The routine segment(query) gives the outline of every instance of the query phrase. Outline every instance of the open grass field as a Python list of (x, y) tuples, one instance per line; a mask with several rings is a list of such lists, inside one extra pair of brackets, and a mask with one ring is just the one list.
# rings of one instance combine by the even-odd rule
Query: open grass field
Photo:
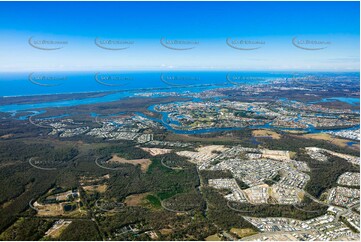
[(243, 228), (245, 229), (237, 228), (232, 228), (230, 231), (230, 232), (235, 234), (241, 238), (248, 236), (250, 236), (258, 233), (254, 230), (250, 228)]
[(350, 142), (350, 140), (339, 138), (334, 137), (329, 134), (321, 133), (318, 133), (314, 134), (307, 134), (300, 136), (309, 139), (314, 139), (328, 141), (331, 143), (341, 147), (347, 147), (352, 148), (356, 150), (359, 150), (360, 148), (360, 144), (356, 144), (348, 145), (348, 142)]
[(204, 239), (207, 241), (221, 241), (221, 238), (217, 235), (219, 234), (216, 234), (209, 236)]

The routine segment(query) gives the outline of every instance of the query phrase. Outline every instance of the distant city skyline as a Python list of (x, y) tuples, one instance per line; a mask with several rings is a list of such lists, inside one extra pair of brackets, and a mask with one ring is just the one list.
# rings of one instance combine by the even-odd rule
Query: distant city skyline
[(359, 2), (81, 2), (0, 2), (0, 9), (0, 72), (47, 71), (62, 71), (125, 70), (133, 71), (148, 70), (162, 71), (171, 70), (206, 70), (265, 71), (327, 71), (358, 72), (360, 63)]

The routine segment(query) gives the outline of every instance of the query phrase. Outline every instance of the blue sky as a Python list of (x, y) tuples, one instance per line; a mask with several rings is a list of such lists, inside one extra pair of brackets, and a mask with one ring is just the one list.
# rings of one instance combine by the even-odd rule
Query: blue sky
[[(49, 70), (54, 71), (85, 70), (229, 70), (340, 71), (359, 71), (359, 14), (359, 2), (140, 2), (0, 2), (0, 72)], [(29, 37), (36, 41), (46, 40), (62, 41), (67, 43), (55, 46), (63, 48), (56, 50), (42, 50), (29, 45)], [(161, 38), (172, 40), (198, 42), (185, 46), (193, 48), (188, 50), (176, 50), (162, 46), (159, 42)], [(128, 41), (133, 43), (126, 45), (111, 45), (111, 47), (130, 47), (123, 50), (109, 50), (97, 47), (94, 42), (97, 36), (99, 40)], [(259, 44), (238, 44), (235, 49), (226, 44), (227, 37), (230, 41), (251, 41)], [(308, 41), (318, 42), (315, 44), (304, 44)]]

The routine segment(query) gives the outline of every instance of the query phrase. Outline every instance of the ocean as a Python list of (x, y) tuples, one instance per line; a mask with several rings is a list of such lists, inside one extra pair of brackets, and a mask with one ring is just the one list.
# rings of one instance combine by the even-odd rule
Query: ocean
[(146, 71), (144, 72), (43, 72), (21, 73), (0, 73), (0, 96), (24, 96), (50, 94), (79, 93), (120, 90), (118, 91), (148, 89), (154, 88), (159, 89), (180, 88), (184, 86), (204, 86), (211, 85), (215, 87), (221, 87), (219, 86), (229, 87), (238, 83), (247, 84), (258, 83), (270, 79), (285, 77), (292, 77), (292, 73), (277, 73), (255, 72), (248, 72), (202, 71), (193, 72), (189, 71), (160, 72), (156, 71)]
[[(101, 97), (96, 97), (82, 98), (70, 100), (63, 100), (48, 102), (40, 102), (28, 104), (19, 104), (15, 103), (6, 105), (0, 105), (0, 112), (16, 112), (20, 111), (51, 107), (62, 107), (115, 101), (123, 98), (132, 97), (139, 93), (171, 92), (184, 93), (191, 92), (196, 93), (211, 89), (237, 87), (239, 84), (246, 85), (265, 83), (278, 78), (286, 78), (299, 77), (303, 75), (336, 75), (333, 73), (303, 73), (281, 72), (252, 72), (202, 71), (169, 71), (163, 72), (157, 71), (119, 72), (53, 72), (11, 73), (0, 73), (0, 97), (44, 95), (80, 93), (116, 91), (114, 93), (108, 94)], [(346, 75), (359, 75), (359, 73), (349, 73)]]

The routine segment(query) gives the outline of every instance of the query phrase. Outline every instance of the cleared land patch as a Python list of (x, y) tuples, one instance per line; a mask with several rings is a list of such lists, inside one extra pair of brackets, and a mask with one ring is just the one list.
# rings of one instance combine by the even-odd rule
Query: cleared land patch
[(14, 136), (14, 134), (8, 134), (0, 136), (1, 139), (6, 139), (10, 138)]
[(229, 148), (226, 148), (222, 145), (212, 145), (208, 146), (205, 146), (197, 148), (196, 147), (196, 152), (192, 151), (182, 151), (175, 153), (181, 156), (189, 158), (191, 162), (196, 163), (196, 164), (201, 163), (214, 157), (217, 155), (217, 152), (222, 152), (228, 149)]
[(36, 214), (39, 216), (59, 216), (64, 215), (64, 212), (62, 204), (45, 204), (47, 205), (40, 204), (37, 202), (35, 202), (34, 205), (35, 209), (36, 208), (38, 213)]
[(60, 221), (55, 222), (55, 223), (46, 233), (45, 232), (46, 236), (53, 238), (58, 238), (65, 229), (70, 225), (72, 221), (58, 220)]
[(136, 194), (128, 196), (126, 198), (124, 202), (127, 206), (138, 206), (142, 204), (144, 198), (148, 195), (150, 194), (148, 193), (144, 193), (140, 194)]
[(149, 148), (144, 147), (140, 148), (147, 152), (151, 155), (154, 156), (166, 154), (171, 152), (173, 150), (171, 149), (152, 148)]
[(280, 161), (286, 160), (290, 160), (290, 156), (289, 151), (277, 150), (272, 150), (265, 149), (261, 150), (262, 154), (262, 158), (267, 158), (277, 160), (282, 160)]
[(87, 193), (92, 193), (96, 192), (103, 193), (106, 191), (107, 187), (107, 185), (103, 184), (101, 185), (95, 185), (83, 186), (84, 191), (89, 192)]
[(281, 137), (281, 135), (273, 131), (265, 129), (261, 129), (259, 130), (254, 130), (252, 131), (252, 135), (257, 138), (258, 137), (265, 137), (269, 138), (267, 137), (274, 139), (280, 139)]
[(113, 155), (111, 159), (106, 162), (113, 163), (121, 163), (125, 164), (140, 165), (142, 172), (146, 172), (148, 168), (151, 163), (151, 160), (149, 159), (140, 159), (128, 160), (123, 158), (116, 155)]

